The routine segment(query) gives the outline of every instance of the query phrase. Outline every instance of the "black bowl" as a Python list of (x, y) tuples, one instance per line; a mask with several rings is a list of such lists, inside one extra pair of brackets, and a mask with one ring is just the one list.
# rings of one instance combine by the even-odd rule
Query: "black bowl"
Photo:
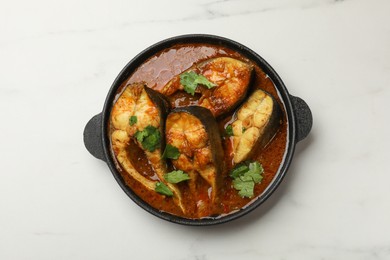
[[(162, 219), (179, 224), (199, 226), (212, 225), (224, 223), (238, 218), (250, 212), (262, 204), (276, 189), (284, 177), (292, 160), (296, 143), (305, 138), (310, 132), (312, 125), (312, 115), (310, 110), (306, 103), (298, 97), (290, 95), (281, 79), (271, 66), (261, 57), (255, 52), (239, 43), (226, 38), (212, 35), (195, 34), (179, 36), (167, 39), (149, 47), (139, 54), (127, 64), (114, 81), (108, 93), (102, 112), (92, 118), (87, 124), (84, 131), (84, 142), (87, 149), (93, 156), (106, 162), (118, 183), (127, 195), (136, 203), (141, 207), (152, 214)], [(252, 203), (238, 211), (227, 215), (216, 218), (188, 219), (180, 217), (155, 209), (141, 199), (128, 187), (116, 167), (110, 151), (110, 145), (107, 126), (109, 121), (112, 106), (117, 90), (126, 79), (143, 63), (149, 58), (161, 50), (168, 48), (179, 43), (202, 43), (226, 46), (242, 54), (257, 64), (272, 80), (278, 90), (286, 111), (288, 123), (288, 141), (286, 155), (282, 164), (271, 183), (263, 193), (255, 199)]]

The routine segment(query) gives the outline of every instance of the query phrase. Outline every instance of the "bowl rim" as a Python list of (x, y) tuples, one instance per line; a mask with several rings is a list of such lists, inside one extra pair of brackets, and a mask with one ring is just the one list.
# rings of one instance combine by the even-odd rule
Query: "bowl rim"
[[(156, 217), (178, 224), (194, 226), (207, 226), (225, 223), (239, 218), (247, 214), (265, 202), (277, 188), (283, 180), (290, 165), (295, 151), (297, 124), (292, 103), (290, 99), (290, 95), (282, 80), (274, 69), (258, 54), (249, 48), (238, 42), (224, 37), (208, 34), (186, 34), (168, 38), (158, 42), (146, 48), (129, 61), (123, 69), (119, 73), (113, 82), (109, 90), (103, 107), (102, 116), (101, 135), (105, 160), (118, 184), (127, 195), (131, 199), (139, 206)], [(287, 118), (287, 145), (283, 160), (274, 178), (265, 190), (248, 204), (239, 210), (214, 218), (209, 218), (193, 219), (181, 217), (156, 209), (143, 200), (127, 185), (117, 168), (110, 151), (110, 142), (107, 131), (110, 114), (117, 90), (126, 79), (144, 62), (159, 51), (181, 43), (200, 43), (220, 45), (230, 48), (238, 52), (257, 64), (272, 80), (285, 107)]]

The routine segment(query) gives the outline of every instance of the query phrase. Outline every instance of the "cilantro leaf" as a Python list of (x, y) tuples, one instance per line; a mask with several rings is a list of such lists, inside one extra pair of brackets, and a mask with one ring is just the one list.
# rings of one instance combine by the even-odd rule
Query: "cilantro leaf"
[(155, 187), (155, 191), (161, 194), (168, 196), (173, 196), (173, 192), (163, 183), (161, 182), (157, 182)]
[(164, 151), (162, 156), (163, 158), (178, 159), (180, 155), (179, 149), (176, 147), (169, 144), (167, 144)]
[(195, 80), (197, 75), (195, 72), (191, 71), (190, 72), (186, 72), (180, 75), (180, 83), (184, 86), (184, 90), (188, 93), (192, 95), (196, 94), (195, 93), (195, 89), (197, 88), (197, 83), (195, 83)]
[(254, 187), (256, 183), (260, 183), (263, 178), (262, 174), (264, 170), (261, 164), (257, 161), (253, 162), (248, 162), (248, 161), (234, 167), (230, 174), (233, 179), (233, 187), (239, 191), (239, 195), (243, 197), (252, 197), (254, 194)]
[(199, 84), (205, 86), (210, 89), (216, 86), (218, 86), (217, 85), (211, 82), (205, 77), (193, 71), (188, 71), (190, 72), (185, 72), (180, 75), (180, 83), (184, 86), (184, 90), (188, 93), (192, 95), (194, 95), (196, 89)]
[(164, 175), (164, 179), (170, 183), (178, 183), (183, 181), (188, 180), (190, 179), (189, 175), (181, 170), (176, 170), (178, 171), (173, 171), (168, 173)]
[(151, 152), (155, 151), (156, 149), (160, 147), (161, 134), (157, 128), (150, 125), (148, 125), (145, 129), (141, 131), (137, 131), (134, 136), (142, 145), (143, 148)]
[(137, 131), (134, 136), (135, 136), (136, 139), (141, 143), (147, 135), (148, 133), (144, 130), (142, 131)]
[(157, 131), (147, 136), (142, 143), (143, 148), (151, 152), (155, 151), (160, 145), (160, 140), (161, 138), (160, 133), (161, 132)]
[(129, 122), (130, 126), (133, 126), (136, 122), (137, 124), (137, 117), (135, 116), (131, 116)]
[(240, 192), (238, 194), (242, 197), (247, 197), (249, 198), (253, 196), (254, 194), (254, 189), (255, 183), (252, 181), (244, 181), (239, 178), (233, 180), (233, 187)]
[(231, 171), (230, 176), (233, 178), (237, 178), (239, 177), (249, 170), (249, 167), (247, 165), (243, 164), (240, 164), (238, 165)]
[(231, 124), (229, 124), (226, 128), (225, 130), (227, 135), (229, 136), (233, 136), (234, 135), (233, 130), (233, 128)]
[(205, 76), (198, 74), (198, 75), (195, 81), (198, 84), (203, 85), (207, 87), (209, 89), (213, 88), (213, 87), (217, 86), (216, 84), (209, 81)]
[(245, 174), (251, 177), (255, 183), (257, 183), (261, 182), (262, 178), (263, 178), (262, 174), (264, 171), (263, 167), (262, 166), (259, 162), (253, 162), (249, 164), (249, 171)]

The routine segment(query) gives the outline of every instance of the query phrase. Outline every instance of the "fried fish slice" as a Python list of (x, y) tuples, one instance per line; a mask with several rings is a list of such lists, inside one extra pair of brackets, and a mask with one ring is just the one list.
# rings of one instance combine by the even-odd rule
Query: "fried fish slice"
[[(162, 150), (165, 146), (164, 134), (165, 120), (169, 109), (169, 105), (160, 94), (147, 87), (142, 83), (136, 83), (127, 86), (113, 107), (111, 115), (111, 120), (113, 127), (118, 131), (114, 131), (112, 135), (113, 145), (115, 144), (114, 152), (123, 168), (134, 178), (150, 190), (154, 190), (157, 183), (146, 178), (135, 170), (127, 155), (126, 150), (132, 138), (144, 152), (152, 167), (161, 182), (165, 183), (170, 188), (174, 195), (174, 201), (184, 213), (185, 208), (182, 202), (181, 194), (176, 185), (166, 182), (163, 175), (167, 173), (166, 161), (162, 157)], [(145, 130), (146, 128), (155, 130), (155, 136), (156, 140), (152, 140), (154, 145), (153, 150), (149, 147), (144, 147), (143, 142), (136, 138), (136, 134)], [(113, 142), (120, 139), (121, 143)]]
[(232, 123), (233, 135), (233, 148), (234, 158), (233, 156), (234, 163), (239, 163), (249, 158), (258, 149), (264, 146), (272, 139), (280, 125), (281, 111), (277, 102), (268, 94), (262, 90), (258, 89), (251, 94), (246, 102), (240, 107), (236, 113), (236, 120)]
[[(224, 153), (222, 148), (221, 139), (217, 124), (214, 118), (209, 110), (198, 106), (191, 106), (189, 107), (177, 108), (168, 115), (166, 126), (166, 139), (167, 143), (179, 149), (180, 154), (178, 159), (171, 161), (177, 170), (179, 169), (189, 174), (190, 178), (189, 182), (189, 186), (192, 194), (197, 198), (198, 192), (199, 175), (211, 188), (211, 194), (209, 194), (211, 203), (215, 203), (219, 199), (220, 185), (224, 167), (223, 160)], [(201, 216), (207, 215), (207, 206), (205, 200), (197, 199), (198, 214)]]
[(194, 65), (186, 71), (181, 74), (174, 77), (161, 91), (161, 93), (167, 96), (171, 96), (178, 91), (183, 91), (184, 87), (180, 81), (180, 76), (188, 72), (192, 71), (205, 77), (212, 83), (217, 85), (210, 89), (209, 89), (199, 84), (195, 92), (201, 95), (198, 101), (198, 105), (209, 109), (215, 117), (220, 116), (229, 112), (239, 105), (245, 97), (253, 76), (253, 67), (251, 64), (235, 59), (228, 57), (220, 57), (207, 60), (203, 62)]
[(155, 188), (156, 182), (148, 179), (139, 173), (134, 167), (129, 157), (127, 150), (128, 144), (129, 146), (130, 139), (126, 131), (120, 130), (115, 130), (112, 134), (112, 146), (117, 159), (120, 164), (127, 173), (131, 175), (134, 179), (140, 183), (146, 188), (150, 190), (154, 190)]

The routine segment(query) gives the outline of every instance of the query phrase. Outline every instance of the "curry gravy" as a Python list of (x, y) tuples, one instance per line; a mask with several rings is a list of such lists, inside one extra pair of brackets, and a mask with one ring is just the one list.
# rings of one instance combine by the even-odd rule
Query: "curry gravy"
[[(253, 85), (249, 92), (255, 88), (259, 88), (271, 94), (279, 104), (282, 109), (282, 121), (279, 129), (271, 141), (262, 149), (256, 152), (256, 156), (252, 158), (260, 162), (264, 169), (262, 182), (255, 185), (254, 198), (242, 198), (232, 186), (232, 180), (228, 174), (234, 165), (232, 158), (232, 140), (224, 134), (226, 125), (230, 123), (234, 115), (234, 111), (222, 118), (217, 120), (220, 129), (225, 156), (226, 171), (223, 178), (222, 189), (219, 205), (212, 211), (213, 216), (224, 215), (240, 209), (262, 194), (272, 181), (276, 174), (284, 158), (287, 142), (287, 124), (284, 106), (272, 81), (258, 66), (237, 52), (225, 47), (205, 44), (180, 44), (161, 51), (147, 60), (124, 82), (118, 90), (117, 98), (128, 84), (142, 81), (155, 90), (159, 91), (175, 76), (185, 71), (194, 64), (211, 58), (222, 57), (230, 57), (250, 63), (254, 66), (255, 73)], [(156, 209), (187, 218), (197, 218), (195, 210), (190, 210), (184, 215), (174, 203), (172, 197), (163, 196), (155, 192), (146, 189), (122, 169), (117, 162), (117, 167), (127, 185), (142, 199)], [(135, 143), (131, 143), (128, 148), (130, 159), (139, 173), (152, 180), (159, 180), (143, 152)], [(197, 104), (197, 97), (183, 92), (177, 92), (168, 98), (173, 106), (178, 107)], [(200, 193), (204, 200), (208, 200), (209, 188), (207, 182), (201, 182), (200, 187)], [(182, 190), (182, 197), (190, 197), (184, 183), (179, 183), (178, 187)]]

